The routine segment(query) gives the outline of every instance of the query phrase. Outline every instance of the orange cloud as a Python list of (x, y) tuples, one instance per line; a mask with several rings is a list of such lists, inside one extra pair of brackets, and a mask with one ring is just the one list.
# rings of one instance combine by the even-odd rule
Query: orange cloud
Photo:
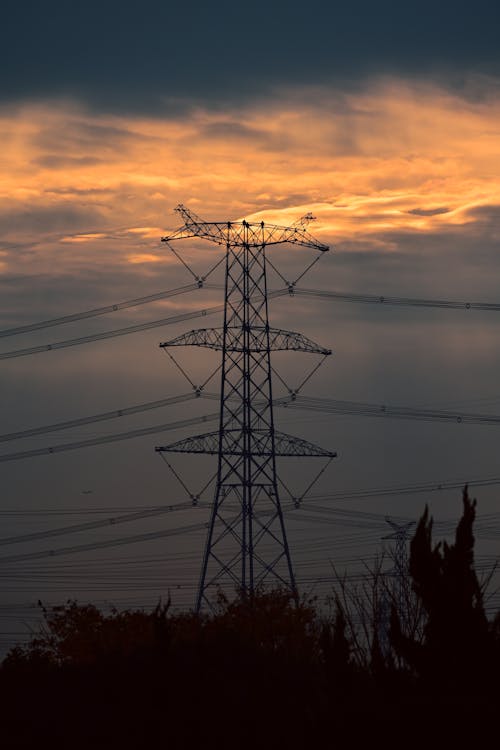
[(162, 258), (157, 255), (149, 254), (145, 253), (141, 254), (128, 255), (127, 258), (128, 262), (132, 264), (153, 263), (161, 262)]
[(434, 86), (386, 81), (368, 91), (344, 95), (324, 90), (289, 93), (274, 103), (221, 113), (198, 110), (186, 116), (167, 119), (130, 118), (92, 115), (71, 104), (52, 106), (33, 105), (0, 116), (0, 136), (5, 145), (0, 180), (2, 211), (0, 240), (5, 244), (15, 240), (38, 242), (40, 263), (59, 242), (85, 245), (85, 255), (69, 255), (66, 262), (83, 263), (96, 260), (91, 247), (105, 248), (113, 262), (145, 263), (166, 255), (157, 245), (161, 232), (179, 223), (170, 211), (180, 201), (207, 218), (256, 218), (285, 224), (312, 210), (318, 219), (313, 232), (327, 241), (384, 241), (389, 250), (391, 232), (438, 232), (477, 222), (477, 210), (500, 203), (500, 100), (496, 98), (468, 101)]
[(77, 243), (81, 243), (92, 242), (92, 240), (102, 239), (107, 236), (103, 233), (88, 233), (84, 234), (77, 234), (70, 236), (62, 237), (61, 242)]

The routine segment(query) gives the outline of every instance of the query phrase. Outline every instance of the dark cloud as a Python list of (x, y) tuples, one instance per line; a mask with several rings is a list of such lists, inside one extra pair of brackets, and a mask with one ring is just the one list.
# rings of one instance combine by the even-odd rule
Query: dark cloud
[(417, 208), (409, 210), (408, 213), (413, 215), (422, 216), (431, 216), (443, 214), (447, 213), (451, 210), (447, 207), (440, 207), (436, 208), (431, 208), (427, 209), (423, 208)]
[(46, 194), (61, 195), (67, 195), (71, 196), (73, 195), (82, 196), (96, 196), (109, 195), (111, 191), (109, 188), (85, 188), (71, 187), (69, 188), (66, 187), (62, 188), (52, 188), (45, 190)]
[(122, 153), (124, 146), (134, 142), (143, 142), (151, 140), (151, 136), (136, 133), (132, 130), (128, 129), (79, 121), (68, 121), (65, 127), (55, 128), (42, 128), (32, 137), (32, 145), (40, 149), (50, 151), (75, 151), (79, 153), (86, 150), (95, 151), (104, 150), (108, 153)]
[(210, 138), (219, 138), (246, 139), (250, 138), (255, 141), (265, 140), (269, 136), (265, 131), (250, 127), (238, 122), (214, 122), (203, 127), (200, 134)]
[(99, 209), (87, 207), (83, 208), (70, 207), (62, 203), (48, 207), (31, 208), (5, 212), (0, 212), (0, 236), (5, 232), (10, 234), (16, 232), (51, 232), (90, 231), (89, 227), (95, 228), (103, 225), (104, 221)]
[(500, 205), (490, 204), (489, 205), (475, 206), (467, 210), (467, 214), (469, 218), (474, 220), (483, 224), (497, 224), (500, 217)]
[[(381, 74), (444, 75), (458, 88), (467, 90), (469, 73), (497, 72), (500, 60), (497, 32), (500, 16), (500, 6), (485, 0), (473, 4), (423, 1), (415, 5), (393, 0), (377, 3), (366, 0), (353, 4), (328, 3), (313, 0), (305, 6), (297, 1), (266, 3), (256, 0), (251, 7), (226, 0), (170, 4), (153, 0), (143, 2), (71, 3), (55, 0), (42, 4), (34, 0), (21, 4), (10, 3), (2, 10), (0, 84), (3, 101), (66, 96), (81, 99), (98, 108), (157, 111), (195, 100), (216, 105), (250, 96), (260, 96), (284, 85), (343, 83)], [(481, 95), (475, 86), (470, 95)]]
[(88, 166), (92, 166), (103, 162), (103, 160), (96, 157), (91, 157), (89, 156), (81, 157), (61, 156), (54, 154), (48, 154), (33, 161), (33, 163), (39, 166), (50, 169), (71, 168), (78, 168)]
[[(483, 301), (496, 302), (498, 298), (498, 276), (499, 264), (498, 243), (494, 235), (494, 218), (480, 230), (474, 223), (445, 228), (435, 231), (395, 231), (356, 241), (342, 241), (337, 244), (332, 243), (333, 251), (330, 263), (335, 269), (335, 283), (331, 282), (336, 289), (358, 290), (368, 294), (373, 294), (471, 301)], [(442, 311), (428, 311), (427, 315), (440, 315)], [(402, 313), (397, 310), (393, 315), (398, 316)]]
[(239, 122), (229, 122), (221, 121), (210, 123), (200, 128), (198, 135), (203, 138), (214, 139), (221, 139), (246, 142), (249, 141), (266, 149), (276, 151), (288, 149), (292, 143), (283, 133), (275, 134), (255, 127), (251, 127)]

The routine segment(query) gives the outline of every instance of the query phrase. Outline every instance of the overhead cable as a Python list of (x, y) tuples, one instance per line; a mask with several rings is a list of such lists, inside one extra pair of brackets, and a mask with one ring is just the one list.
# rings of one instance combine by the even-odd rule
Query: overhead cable
[(208, 522), (193, 524), (187, 526), (124, 537), (81, 545), (70, 546), (53, 550), (44, 550), (36, 552), (13, 555), (0, 557), (0, 564), (31, 560), (89, 551), (124, 545), (177, 535), (206, 529), (208, 526)]
[[(458, 300), (447, 300), (364, 294), (304, 288), (295, 286), (300, 277), (294, 283), (289, 285), (287, 290), (275, 290), (270, 292), (270, 296), (280, 296), (288, 292), (292, 295), (297, 295), (366, 304), (459, 309), (489, 311), (500, 311), (500, 303), (473, 302)], [(41, 330), (64, 324), (91, 318), (134, 307), (138, 307), (175, 296), (184, 294), (202, 288), (218, 289), (222, 286), (215, 284), (205, 284), (203, 279), (195, 276), (195, 281), (190, 284), (140, 297), (42, 321), (0, 330), (0, 338)]]
[[(177, 315), (133, 325), (117, 329), (64, 340), (52, 343), (4, 352), (0, 352), (0, 360), (15, 358), (62, 349), (131, 334), (159, 327), (223, 312), (224, 306), (220, 305), (195, 311), (183, 313)], [(276, 298), (288, 294), (288, 289), (279, 289), (269, 293), (268, 297)], [(206, 288), (218, 288), (220, 286), (206, 285)]]
[(277, 404), (293, 409), (304, 409), (324, 413), (357, 416), (366, 416), (383, 417), (391, 419), (407, 419), (447, 423), (500, 425), (500, 415), (491, 415), (476, 413), (460, 413), (444, 410), (434, 410), (411, 407), (338, 400), (313, 397), (297, 394), (294, 399), (287, 402)]
[(150, 303), (186, 293), (202, 287), (199, 283), (193, 283), (174, 289), (160, 292), (145, 296), (109, 305), (59, 317), (47, 320), (15, 327), (8, 329), (0, 330), (0, 338), (31, 332), (81, 320), (104, 315), (113, 312)]
[(467, 301), (446, 300), (377, 295), (310, 289), (297, 287), (292, 285), (289, 290), (291, 295), (299, 295), (307, 297), (321, 298), (334, 300), (342, 302), (350, 302), (368, 304), (426, 308), (442, 308), (500, 312), (500, 303), (471, 302)]
[(477, 478), (442, 481), (435, 481), (405, 485), (361, 489), (355, 490), (346, 490), (330, 494), (323, 494), (310, 496), (308, 500), (335, 500), (337, 501), (378, 497), (387, 497), (395, 495), (416, 494), (440, 492), (452, 489), (463, 489), (466, 484), (469, 487), (483, 487), (492, 486), (500, 484), (500, 475), (486, 478)]
[[(432, 410), (318, 398), (291, 394), (272, 400), (275, 406), (291, 409), (303, 409), (321, 413), (368, 417), (373, 416), (394, 419), (405, 419), (432, 422), (500, 426), (500, 416)], [(212, 414), (163, 425), (156, 425), (115, 434), (44, 448), (40, 448), (9, 454), (0, 455), (0, 462), (50, 454), (124, 440), (209, 421), (216, 419), (218, 415)], [(200, 397), (211, 400), (217, 399), (216, 394), (195, 392), (168, 399), (160, 400), (78, 419), (0, 436), (0, 442), (42, 434), (75, 426), (87, 424), (154, 409)]]
[[(446, 410), (433, 410), (414, 407), (398, 406), (315, 397), (291, 392), (287, 395), (273, 400), (273, 405), (279, 407), (348, 416), (369, 416), (384, 417), (390, 419), (413, 419), (423, 421), (464, 424), (478, 424), (500, 425), (500, 415), (492, 415), (464, 412), (459, 413)], [(200, 397), (210, 400), (218, 400), (217, 394), (201, 392)]]
[[(60, 548), (0, 557), (0, 564), (18, 562), (45, 558), (90, 551), (112, 547), (125, 545), (178, 535), (204, 530), (209, 527), (210, 521), (200, 523), (192, 524), (186, 526), (123, 537), (80, 545), (71, 546)], [(258, 515), (265, 516), (270, 514), (265, 512)]]
[(59, 528), (8, 537), (0, 538), (0, 546), (4, 546), (14, 544), (35, 541), (42, 539), (102, 528), (145, 519), (152, 517), (169, 514), (175, 511), (191, 509), (193, 506), (192, 502), (184, 502), (166, 506), (160, 506), (139, 511), (99, 520), (81, 523)]
[(15, 432), (7, 433), (0, 435), (0, 442), (5, 442), (35, 436), (42, 435), (51, 432), (63, 430), (140, 413), (151, 410), (185, 402), (197, 398), (198, 394), (193, 392), (177, 396), (144, 403), (133, 406), (66, 421)]
[(5, 462), (38, 456), (47, 455), (120, 441), (144, 436), (195, 425), (218, 419), (220, 414), (216, 413), (169, 423), (131, 430), (124, 432), (107, 435), (71, 443), (61, 444), (44, 448), (40, 448), (13, 453), (0, 455), (0, 462)]
[(116, 337), (135, 333), (196, 318), (202, 317), (219, 312), (223, 311), (223, 306), (218, 306), (201, 310), (181, 314), (143, 323), (103, 332), (47, 344), (9, 351), (0, 353), (0, 360), (15, 358), (61, 349)]

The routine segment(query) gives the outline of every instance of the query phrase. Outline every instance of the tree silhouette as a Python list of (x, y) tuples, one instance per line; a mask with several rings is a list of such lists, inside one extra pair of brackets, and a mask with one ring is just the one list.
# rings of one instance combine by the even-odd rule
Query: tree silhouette
[(457, 526), (453, 545), (443, 542), (433, 545), (432, 538), (433, 521), (426, 507), (411, 543), (409, 572), (412, 580), (413, 590), (422, 603), (426, 616), (422, 642), (410, 637), (402, 632), (399, 614), (394, 607), (391, 616), (391, 640), (396, 653), (401, 656), (415, 673), (430, 682), (436, 678), (449, 684), (464, 685), (474, 678), (485, 678), (490, 672), (494, 650), (493, 630), (486, 617), (483, 599), (483, 588), (478, 579), (474, 565), (474, 544), (473, 525), (476, 513), (476, 500), (471, 500), (466, 486), (463, 492), (463, 513)]
[[(3, 710), (0, 738), (6, 747), (32, 748), (35, 744), (76, 748), (135, 748), (156, 745), (175, 748), (292, 748), (339, 744), (362, 747), (395, 731), (398, 737), (410, 726), (422, 745), (436, 727), (446, 730), (447, 738), (462, 739), (464, 723), (476, 730), (480, 705), (481, 715), (496, 718), (499, 690), (495, 677), (500, 667), (500, 616), (488, 623), (483, 605), (485, 583), (478, 580), (474, 566), (474, 524), (476, 504), (464, 489), (463, 512), (452, 544), (432, 542), (432, 520), (426, 507), (411, 544), (409, 571), (412, 595), (400, 620), (400, 598), (383, 572), (382, 560), (370, 571), (361, 586), (341, 578), (331, 614), (326, 615), (315, 599), (301, 598), (286, 589), (256, 591), (252, 598), (239, 592), (231, 600), (221, 593), (212, 613), (173, 612), (169, 602), (153, 609), (103, 612), (93, 605), (68, 601), (64, 605), (43, 610), (44, 625), (28, 644), (13, 649), (0, 667), (0, 704)], [(394, 601), (389, 640), (387, 644), (387, 601)], [(416, 610), (418, 627), (408, 626)]]

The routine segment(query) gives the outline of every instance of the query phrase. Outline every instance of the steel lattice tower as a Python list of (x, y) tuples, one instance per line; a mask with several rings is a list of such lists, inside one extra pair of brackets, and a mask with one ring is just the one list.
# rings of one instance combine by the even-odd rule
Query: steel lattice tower
[(391, 554), (394, 564), (393, 568), (386, 574), (396, 577), (397, 585), (396, 596), (398, 609), (398, 613), (402, 622), (405, 623), (406, 619), (408, 590), (409, 562), (408, 557), (407, 544), (411, 537), (410, 530), (416, 523), (412, 521), (403, 524), (399, 524), (386, 516), (386, 522), (394, 529), (392, 533), (383, 537), (384, 540), (395, 540), (395, 545)]
[(322, 251), (329, 249), (308, 234), (306, 221), (290, 227), (245, 222), (205, 222), (182, 206), (177, 209), (185, 222), (183, 227), (161, 241), (201, 237), (225, 247), (225, 290), (223, 327), (193, 330), (161, 345), (165, 347), (191, 345), (220, 350), (222, 354), (219, 430), (187, 438), (155, 450), (171, 452), (214, 454), (218, 460), (215, 490), (202, 564), (196, 609), (210, 603), (209, 598), (215, 587), (229, 583), (244, 594), (252, 594), (258, 586), (269, 582), (295, 590), (295, 580), (280, 500), (276, 462), (278, 456), (317, 456), (332, 458), (336, 455), (305, 441), (277, 431), (274, 423), (271, 351), (292, 350), (327, 354), (331, 353), (300, 334), (270, 327), (268, 313), (268, 295), (266, 265), (266, 249), (269, 245), (291, 243)]

